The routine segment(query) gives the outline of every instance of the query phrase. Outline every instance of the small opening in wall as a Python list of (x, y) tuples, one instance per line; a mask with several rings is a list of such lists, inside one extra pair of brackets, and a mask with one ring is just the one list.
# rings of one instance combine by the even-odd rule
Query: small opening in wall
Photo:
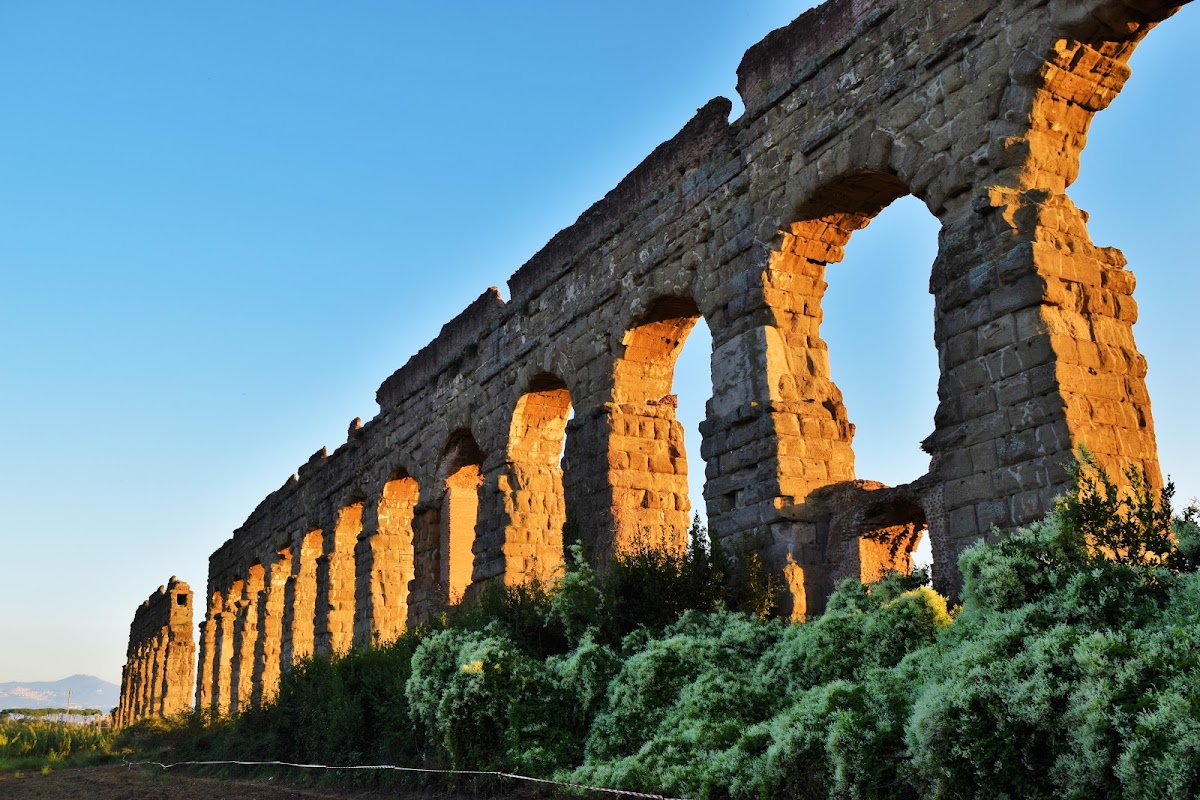
[(176, 597), (176, 604), (179, 606), (187, 606), (187, 598), (186, 594), (178, 594)]
[(865, 582), (875, 581), (892, 571), (910, 575), (917, 568), (931, 569), (932, 557), (924, 564), (918, 564), (915, 557), (917, 551), (923, 543), (928, 551), (928, 527), (924, 510), (913, 503), (901, 499), (879, 504), (869, 510), (865, 520), (866, 530), (859, 538), (859, 560), (861, 572), (860, 578)]

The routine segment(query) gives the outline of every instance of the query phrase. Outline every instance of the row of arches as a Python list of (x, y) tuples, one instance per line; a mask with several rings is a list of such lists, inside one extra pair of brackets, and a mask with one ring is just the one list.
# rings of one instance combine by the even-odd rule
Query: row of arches
[[(397, 468), (374, 492), (352, 492), (337, 510), (331, 527), (308, 530), (265, 558), (256, 558), (242, 577), (210, 595), (207, 616), (201, 627), (201, 659), (197, 691), (199, 706), (221, 713), (240, 711), (269, 699), (282, 671), (304, 656), (340, 651), (397, 636), (404, 628), (462, 600), (477, 581), (487, 555), (478, 540), (495, 522), (480, 523), (481, 507), (498, 508), (503, 521), (503, 581), (549, 580), (563, 565), (570, 495), (586, 493), (585, 481), (571, 485), (567, 454), (573, 403), (565, 379), (543, 371), (532, 378), (513, 409), (502, 470), (485, 482), (487, 456), (469, 428), (450, 432), (433, 473), (435, 486), (425, 490), (409, 471)], [(685, 337), (700, 315), (693, 301), (673, 297), (654, 304), (628, 334), (624, 357), (617, 366), (621, 423), (609, 442), (616, 452), (613, 506), (628, 518), (621, 527), (627, 535), (589, 541), (591, 554), (632, 544), (634, 536), (651, 536), (656, 541), (685, 541), (689, 515), (686, 456), (671, 389), (673, 366)]]
[[(601, 566), (610, 554), (646, 540), (683, 548), (693, 512), (684, 426), (678, 418), (674, 368), (691, 332), (705, 317), (692, 297), (670, 294), (647, 302), (624, 333), (613, 367), (611, 396), (602, 409), (587, 409), (582, 417), (604, 416), (608, 524), (584, 530), (567, 522), (588, 516), (594, 485), (572, 468), (572, 457), (587, 446), (574, 441), (589, 419), (576, 419), (571, 390), (562, 376), (540, 371), (528, 380), (512, 408), (505, 451), (498, 469), (469, 428), (457, 428), (447, 435), (428, 486), (406, 469), (395, 469), (376, 490), (349, 493), (326, 529), (311, 529), (269, 558), (254, 563), (245, 577), (211, 596), (203, 634), (199, 695), (201, 705), (219, 711), (239, 710), (269, 697), (282, 671), (304, 655), (337, 651), (396, 636), (407, 626), (464, 597), (481, 575), (499, 573), (507, 582), (550, 578), (562, 567), (566, 535), (580, 537), (590, 558)], [(837, 211), (832, 218), (795, 225), (764, 279), (781, 296), (771, 328), (781, 361), (766, 364), (764, 395), (775, 402), (762, 411), (793, 420), (766, 432), (745, 424), (746, 409), (723, 410), (716, 391), (709, 391), (702, 454), (708, 464), (705, 509), (719, 536), (739, 524), (759, 487), (757, 474), (737, 475), (740, 465), (777, 459), (777, 476), (795, 480), (782, 488), (799, 503), (816, 487), (854, 479), (853, 430), (829, 372), (827, 348), (819, 333), (826, 264), (837, 261), (852, 230), (863, 227), (903, 189), (895, 180), (855, 180), (851, 196), (859, 215)], [(831, 589), (819, 573), (824, 554), (793, 549), (775, 561), (800, 565), (794, 613), (819, 610), (819, 601), (807, 602), (805, 593)], [(499, 528), (503, 565), (496, 571), (481, 563), (498, 549), (479, 542)], [(719, 327), (713, 338), (711, 358), (730, 340)], [(909, 526), (909, 542), (897, 555), (906, 558), (922, 532)], [(881, 568), (879, 557), (864, 558), (863, 574)], [(480, 520), (481, 513), (494, 513), (502, 521)], [(761, 452), (767, 438), (776, 453)], [(721, 462), (721, 450), (736, 455)], [(739, 385), (726, 393), (746, 394)]]
[[(1063, 465), (1076, 443), (1086, 442), (1111, 464), (1137, 463), (1157, 472), (1148, 401), (1131, 332), (1130, 280), (1118, 253), (1091, 246), (1081, 215), (1064, 195), (1081, 142), (1070, 140), (1047, 175), (987, 170), (974, 157), (990, 140), (987, 124), (934, 158), (913, 138), (865, 124), (855, 136), (811, 161), (810, 178), (756, 188), (765, 207), (788, 209), (780, 218), (754, 211), (754, 198), (735, 201), (720, 241), (703, 250), (717, 266), (657, 265), (664, 274), (623, 280), (612, 304), (638, 309), (602, 361), (604, 374), (586, 376), (582, 407), (573, 408), (578, 377), (559, 369), (525, 373), (519, 398), (505, 403), (506, 435), (482, 439), (458, 418), (422, 456), (437, 468), (393, 472), (382, 485), (340, 500), (335, 522), (310, 529), (210, 598), (200, 680), (201, 705), (235, 710), (272, 686), (280, 671), (304, 653), (335, 651), (390, 634), (467, 595), (481, 579), (516, 581), (551, 574), (562, 561), (564, 530), (573, 518), (594, 526), (582, 539), (596, 562), (642, 537), (682, 543), (691, 509), (686, 451), (673, 388), (674, 363), (698, 318), (712, 325), (712, 392), (704, 420), (705, 506), (717, 542), (750, 547), (787, 580), (788, 611), (796, 616), (819, 611), (821, 597), (840, 576), (874, 577), (886, 565), (905, 564), (927, 527), (935, 561), (947, 566), (941, 589), (954, 591), (953, 555), (994, 530), (1033, 520), (1048, 508), (1067, 481)], [(913, 192), (938, 219), (940, 241), (931, 276), (939, 373), (935, 431), (923, 442), (931, 470), (890, 496), (856, 479), (854, 433), (822, 334), (827, 267), (842, 260), (848, 241), (890, 204)], [(818, 503), (816, 495), (831, 486), (842, 489)], [(1124, 403), (1135, 415), (1106, 413)], [(1037, 136), (1059, 135), (1058, 122)], [(1058, 300), (1086, 298), (1079, 308)]]

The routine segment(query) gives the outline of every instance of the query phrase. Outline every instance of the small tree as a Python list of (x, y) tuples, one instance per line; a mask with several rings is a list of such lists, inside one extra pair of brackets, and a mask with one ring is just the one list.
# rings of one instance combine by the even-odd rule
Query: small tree
[[(1059, 500), (1059, 509), (1085, 549), (1080, 555), (1089, 560), (1100, 559), (1130, 566), (1164, 568), (1176, 573), (1188, 569), (1188, 559), (1177, 545), (1177, 522), (1173, 516), (1171, 503), (1176, 489), (1170, 481), (1162, 488), (1155, 491), (1144, 471), (1131, 466), (1125, 470), (1126, 487), (1119, 487), (1096, 462), (1094, 457), (1085, 447), (1080, 447), (1077, 461), (1071, 469), (1075, 490)], [(1186, 523), (1188, 513), (1195, 514), (1190, 508), (1181, 521)]]

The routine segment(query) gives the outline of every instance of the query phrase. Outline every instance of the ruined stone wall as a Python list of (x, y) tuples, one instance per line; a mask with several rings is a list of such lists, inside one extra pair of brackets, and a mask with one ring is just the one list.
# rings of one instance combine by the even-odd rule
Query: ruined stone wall
[[(224, 713), (262, 702), (295, 658), (390, 637), (487, 580), (517, 582), (551, 573), (562, 561), (564, 525), (601, 567), (614, 550), (648, 537), (679, 545), (689, 517), (686, 473), (703, 465), (709, 530), (733, 554), (754, 550), (787, 582), (783, 608), (795, 616), (819, 612), (834, 579), (873, 572), (887, 557), (903, 561), (923, 527), (931, 538), (937, 587), (955, 592), (957, 553), (980, 538), (1038, 518), (1067, 486), (1066, 462), (1085, 443), (1112, 472), (1132, 464), (1160, 481), (1143, 359), (1133, 343), (1134, 280), (1119, 252), (1091, 244), (1084, 214), (1068, 198), (1091, 119), (1121, 90), (1135, 45), (1178, 4), (1142, 0), (831, 0), (750, 48), (737, 71), (745, 113), (730, 123), (731, 102), (717, 98), (508, 280), (508, 300), (489, 288), (379, 388), (377, 417), (351, 423), (346, 444), (315, 453), (211, 556), (197, 690), (198, 705)], [(942, 226), (928, 286), (935, 299), (939, 407), (924, 446), (930, 456), (929, 473), (895, 490), (855, 480), (853, 434), (820, 332), (826, 268), (834, 270), (851, 238), (888, 204), (907, 193), (918, 197)], [(701, 453), (686, 455), (671, 390), (674, 359), (700, 316), (712, 331), (713, 397), (708, 401)], [(829, 498), (839, 490), (854, 514)]]
[(168, 717), (190, 710), (192, 706), (192, 689), (195, 677), (196, 647), (193, 638), (192, 592), (189, 585), (172, 576), (165, 588), (161, 586), (136, 611), (131, 626), (126, 662), (123, 668), (120, 700), (115, 715), (115, 724), (124, 726), (146, 717)]

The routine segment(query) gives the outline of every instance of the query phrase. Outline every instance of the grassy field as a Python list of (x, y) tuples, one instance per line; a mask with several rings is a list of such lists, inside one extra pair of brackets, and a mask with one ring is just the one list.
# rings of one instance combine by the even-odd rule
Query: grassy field
[(113, 759), (116, 734), (110, 727), (94, 724), (77, 724), (54, 722), (38, 719), (0, 719), (0, 774), (19, 772), (35, 772), (48, 771), (64, 766), (81, 766), (101, 763)]

